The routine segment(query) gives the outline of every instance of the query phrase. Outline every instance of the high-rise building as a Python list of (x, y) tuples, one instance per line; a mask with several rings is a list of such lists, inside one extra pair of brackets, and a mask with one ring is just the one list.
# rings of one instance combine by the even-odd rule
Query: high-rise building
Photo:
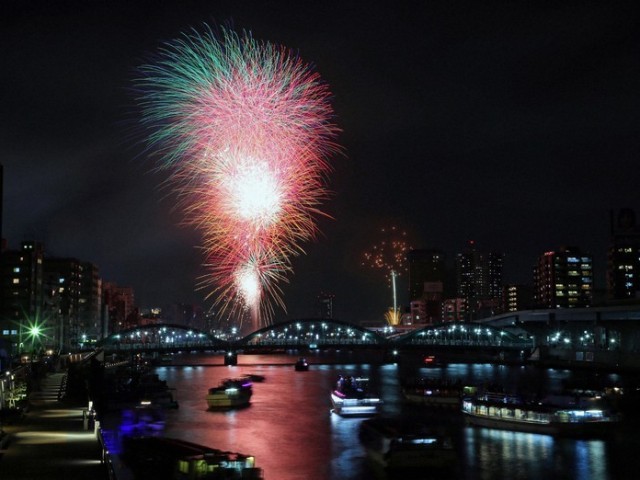
[(464, 321), (467, 316), (466, 307), (466, 303), (464, 299), (460, 298), (453, 298), (449, 299), (445, 299), (443, 303), (443, 322), (459, 322)]
[(134, 303), (134, 290), (130, 287), (120, 287), (114, 283), (104, 281), (102, 290), (103, 300), (104, 330), (105, 334), (111, 334), (137, 325), (137, 310)]
[(611, 211), (611, 239), (608, 254), (607, 279), (607, 300), (621, 300), (640, 299), (640, 227), (636, 222), (636, 216), (634, 210), (625, 208), (620, 210), (616, 215)]
[(75, 348), (97, 340), (100, 336), (101, 284), (97, 267), (91, 263), (72, 258), (65, 258), (45, 257), (44, 262), (44, 304), (47, 311), (47, 315), (55, 324), (59, 341), (59, 348)]
[(439, 282), (444, 286), (446, 282), (445, 255), (441, 250), (435, 249), (418, 249), (412, 250), (408, 253), (409, 272), (409, 285), (410, 301), (422, 299), (425, 292), (425, 284), (430, 283)]
[[(11, 345), (15, 353), (41, 347), (40, 343), (41, 339), (29, 335), (29, 328), (36, 325), (45, 328), (42, 312), (43, 302), (43, 265), (44, 249), (41, 243), (33, 241), (26, 241), (21, 244), (20, 250), (7, 250), (2, 253), (0, 264), (0, 280), (2, 284), (0, 304), (0, 335)], [(33, 344), (34, 340), (38, 340), (38, 345)]]
[(442, 321), (443, 301), (445, 294), (445, 286), (448, 282), (444, 252), (438, 249), (417, 249), (410, 251), (408, 255), (409, 271), (409, 289), (411, 304), (411, 320), (413, 324), (430, 324)]
[(534, 269), (534, 304), (539, 308), (583, 308), (592, 306), (593, 284), (592, 255), (580, 251), (577, 247), (562, 247), (557, 251), (549, 251), (540, 256)]
[(498, 306), (502, 291), (502, 283), (504, 255), (500, 253), (488, 253), (477, 251), (474, 241), (469, 241), (466, 250), (456, 255), (456, 275), (457, 297), (464, 299), (465, 305), (466, 319), (470, 320), (493, 314), (494, 306)]
[(529, 309), (532, 307), (532, 287), (529, 285), (508, 284), (503, 287), (502, 301), (500, 311), (503, 312), (512, 312)]

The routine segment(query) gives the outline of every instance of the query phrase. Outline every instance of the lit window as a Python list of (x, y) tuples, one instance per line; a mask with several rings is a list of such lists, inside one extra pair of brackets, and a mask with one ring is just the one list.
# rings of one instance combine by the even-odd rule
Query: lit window
[(20, 279), (18, 278), (14, 278), (13, 277), (12, 282), (14, 285), (16, 284), (19, 284), (20, 283)]
[(13, 270), (14, 273), (19, 273), (20, 271), (20, 267), (14, 267)]

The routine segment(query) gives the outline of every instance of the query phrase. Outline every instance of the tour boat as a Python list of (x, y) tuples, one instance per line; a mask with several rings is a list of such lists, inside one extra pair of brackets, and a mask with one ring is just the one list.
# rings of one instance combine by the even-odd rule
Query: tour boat
[(434, 380), (422, 378), (414, 382), (406, 382), (401, 389), (406, 402), (431, 407), (442, 407), (455, 409), (459, 409), (462, 401), (463, 396), (473, 394), (476, 387), (464, 386), (459, 382), (451, 382), (444, 380)]
[(335, 387), (330, 394), (334, 412), (343, 416), (364, 416), (378, 414), (382, 406), (383, 401), (368, 390), (368, 378), (360, 377), (347, 377), (339, 376), (338, 380)]
[(308, 371), (309, 367), (309, 365), (306, 359), (304, 358), (300, 358), (296, 361), (295, 366), (295, 371)]
[(435, 355), (428, 355), (423, 358), (423, 365), (426, 367), (441, 367), (446, 366), (446, 364), (438, 359)]
[(387, 418), (378, 417), (365, 420), (360, 424), (359, 437), (368, 457), (374, 465), (385, 470), (388, 474), (392, 472), (400, 474), (402, 470), (417, 469), (423, 472), (452, 468), (457, 463), (457, 455), (450, 435), (441, 429), (437, 429), (415, 423)]
[(231, 408), (243, 407), (249, 405), (252, 394), (252, 383), (247, 377), (242, 378), (231, 378), (223, 380), (219, 386), (210, 388), (206, 396), (206, 400), (210, 409)]
[(620, 416), (612, 412), (596, 398), (587, 398), (576, 396), (549, 396), (540, 401), (526, 401), (516, 395), (497, 392), (483, 392), (475, 396), (464, 398), (462, 404), (462, 412), (468, 424), (483, 427), (560, 436), (601, 436), (612, 432), (619, 424), (621, 420)]
[(239, 453), (220, 450), (174, 438), (160, 437), (128, 437), (123, 440), (121, 459), (124, 468), (117, 470), (127, 478), (180, 479), (213, 478), (257, 480), (264, 479), (262, 469), (256, 467), (255, 457)]

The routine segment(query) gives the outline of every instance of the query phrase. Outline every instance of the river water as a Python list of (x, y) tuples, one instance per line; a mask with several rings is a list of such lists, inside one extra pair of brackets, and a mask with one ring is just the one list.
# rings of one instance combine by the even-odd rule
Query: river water
[[(605, 440), (558, 439), (550, 436), (469, 427), (464, 425), (458, 413), (409, 405), (402, 400), (399, 379), (407, 375), (458, 380), (468, 384), (498, 383), (510, 389), (557, 391), (568, 382), (577, 381), (582, 372), (516, 366), (452, 364), (435, 368), (378, 363), (356, 363), (348, 353), (342, 358), (333, 356), (329, 359), (319, 353), (307, 357), (311, 365), (307, 372), (296, 372), (293, 367), (296, 355), (238, 355), (238, 366), (224, 366), (221, 355), (177, 355), (172, 364), (156, 367), (157, 375), (174, 389), (180, 408), (167, 411), (165, 435), (225, 450), (253, 455), (266, 480), (353, 480), (385, 478), (369, 464), (357, 436), (361, 418), (343, 418), (331, 413), (329, 393), (339, 374), (370, 377), (372, 387), (384, 400), (383, 415), (410, 418), (418, 422), (446, 425), (452, 430), (459, 458), (459, 465), (444, 478), (477, 479), (579, 479), (610, 480), (638, 478), (640, 464), (640, 420), (630, 415), (612, 438)], [(255, 373), (266, 377), (263, 382), (255, 383), (249, 408), (227, 411), (209, 411), (205, 398), (207, 390), (223, 378)], [(599, 376), (602, 383), (621, 384), (637, 381), (612, 374)], [(443, 478), (441, 473), (424, 472), (419, 478)]]

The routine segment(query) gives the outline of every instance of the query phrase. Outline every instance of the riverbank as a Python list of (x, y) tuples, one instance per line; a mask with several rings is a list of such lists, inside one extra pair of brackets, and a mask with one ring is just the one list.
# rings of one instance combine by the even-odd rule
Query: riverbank
[(76, 399), (64, 395), (64, 383), (67, 377), (67, 372), (55, 372), (38, 379), (30, 390), (28, 397), (28, 405), (22, 417), (9, 424), (4, 424), (0, 427), (6, 435), (3, 447), (0, 451), (0, 477), (4, 480), (30, 480), (44, 478), (48, 480), (107, 480), (108, 476), (102, 457), (102, 449), (95, 424), (90, 424), (87, 414), (87, 405)]

